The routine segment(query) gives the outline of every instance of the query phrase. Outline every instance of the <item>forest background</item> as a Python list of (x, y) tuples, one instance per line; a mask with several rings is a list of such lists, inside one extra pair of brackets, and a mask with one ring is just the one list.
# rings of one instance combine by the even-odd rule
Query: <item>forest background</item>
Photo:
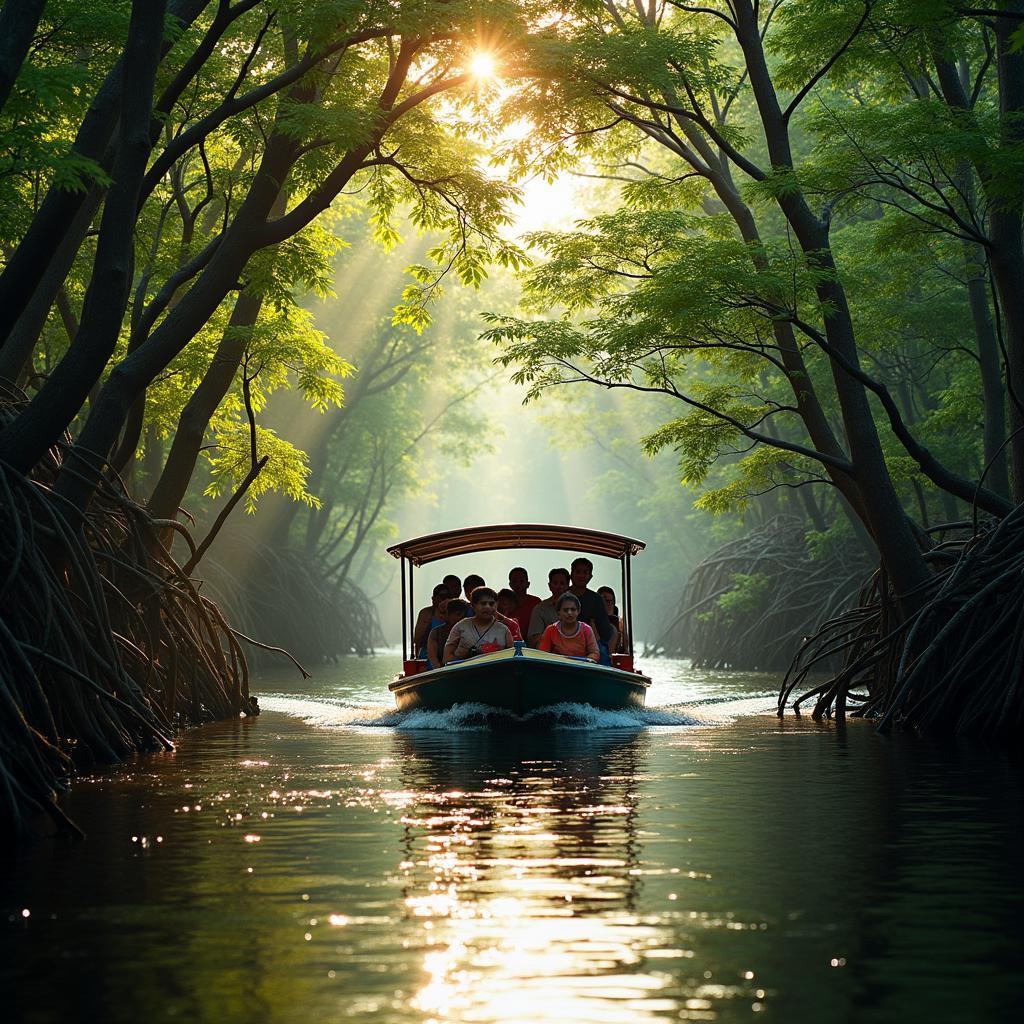
[[(3, 768), (10, 806), (44, 806), (72, 765), (164, 742), (186, 723), (252, 709), (243, 643), (261, 659), (279, 645), (310, 665), (396, 636), (395, 565), (382, 550), (395, 537), (487, 521), (564, 520), (649, 540), (634, 610), (649, 649), (723, 667), (786, 668), (782, 704), (804, 686), (817, 714), (856, 712), (923, 728), (1009, 730), (1022, 714), (1019, 511), (1024, 494), (1023, 4), (876, 0), (494, 2), (270, 0), (81, 3), (6, 0), (0, 16), (0, 375), (6, 382), (0, 440), (6, 558), (0, 650), (12, 755)], [(543, 594), (549, 558), (531, 558), (534, 591)], [(495, 583), (508, 558), (473, 563)]]

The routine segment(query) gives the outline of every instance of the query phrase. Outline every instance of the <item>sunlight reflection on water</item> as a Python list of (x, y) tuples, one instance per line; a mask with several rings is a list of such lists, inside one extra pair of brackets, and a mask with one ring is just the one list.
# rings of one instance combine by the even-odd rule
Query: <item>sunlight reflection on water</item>
[(19, 999), (16, 1019), (278, 1021), (353, 1017), (377, 1024), (462, 1022), (747, 1020), (754, 1014), (787, 1021), (998, 1020), (1019, 996), (1021, 892), (1010, 885), (1024, 853), (1019, 766), (991, 751), (878, 738), (870, 729), (775, 720), (770, 679), (694, 673), (678, 663), (657, 663), (652, 709), (624, 721), (587, 708), (565, 708), (532, 731), (505, 732), (476, 710), (427, 720), (392, 713), (384, 687), (395, 662), (382, 659), (342, 663), (303, 691), (278, 676), (264, 681), (261, 718), (212, 726), (186, 736), (175, 753), (146, 758), (76, 783), (68, 809), (91, 833), (79, 846), (45, 845), (5, 864), (0, 880), (0, 982)]

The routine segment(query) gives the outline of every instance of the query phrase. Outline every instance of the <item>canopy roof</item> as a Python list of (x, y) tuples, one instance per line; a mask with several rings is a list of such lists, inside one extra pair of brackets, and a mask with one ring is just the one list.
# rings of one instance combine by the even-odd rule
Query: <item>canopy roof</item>
[(620, 535), (575, 527), (543, 524), (501, 524), (467, 528), (428, 535), (408, 540), (388, 548), (388, 553), (397, 558), (407, 558), (415, 565), (420, 566), (446, 557), (483, 551), (517, 548), (556, 549), (586, 553), (620, 559), (627, 555), (635, 555), (645, 547), (644, 542)]

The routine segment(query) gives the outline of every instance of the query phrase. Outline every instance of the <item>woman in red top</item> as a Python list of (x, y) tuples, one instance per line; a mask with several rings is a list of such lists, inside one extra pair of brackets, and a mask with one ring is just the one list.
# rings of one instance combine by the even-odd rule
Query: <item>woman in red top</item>
[(599, 661), (599, 648), (593, 630), (588, 624), (579, 621), (581, 605), (576, 595), (568, 592), (560, 597), (556, 605), (559, 621), (547, 627), (542, 635), (538, 645), (539, 650), (551, 652), (565, 656), (585, 658), (595, 662)]

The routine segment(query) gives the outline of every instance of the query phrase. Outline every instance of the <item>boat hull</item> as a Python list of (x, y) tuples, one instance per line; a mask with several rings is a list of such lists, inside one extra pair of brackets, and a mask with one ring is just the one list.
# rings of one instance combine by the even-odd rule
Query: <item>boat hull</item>
[(566, 658), (529, 649), (498, 652), (430, 671), (397, 678), (389, 687), (394, 694), (399, 710), (425, 709), (444, 710), (463, 703), (479, 703), (521, 716), (537, 709), (561, 703), (585, 703), (598, 708), (610, 710), (644, 706), (650, 680), (641, 674)]

